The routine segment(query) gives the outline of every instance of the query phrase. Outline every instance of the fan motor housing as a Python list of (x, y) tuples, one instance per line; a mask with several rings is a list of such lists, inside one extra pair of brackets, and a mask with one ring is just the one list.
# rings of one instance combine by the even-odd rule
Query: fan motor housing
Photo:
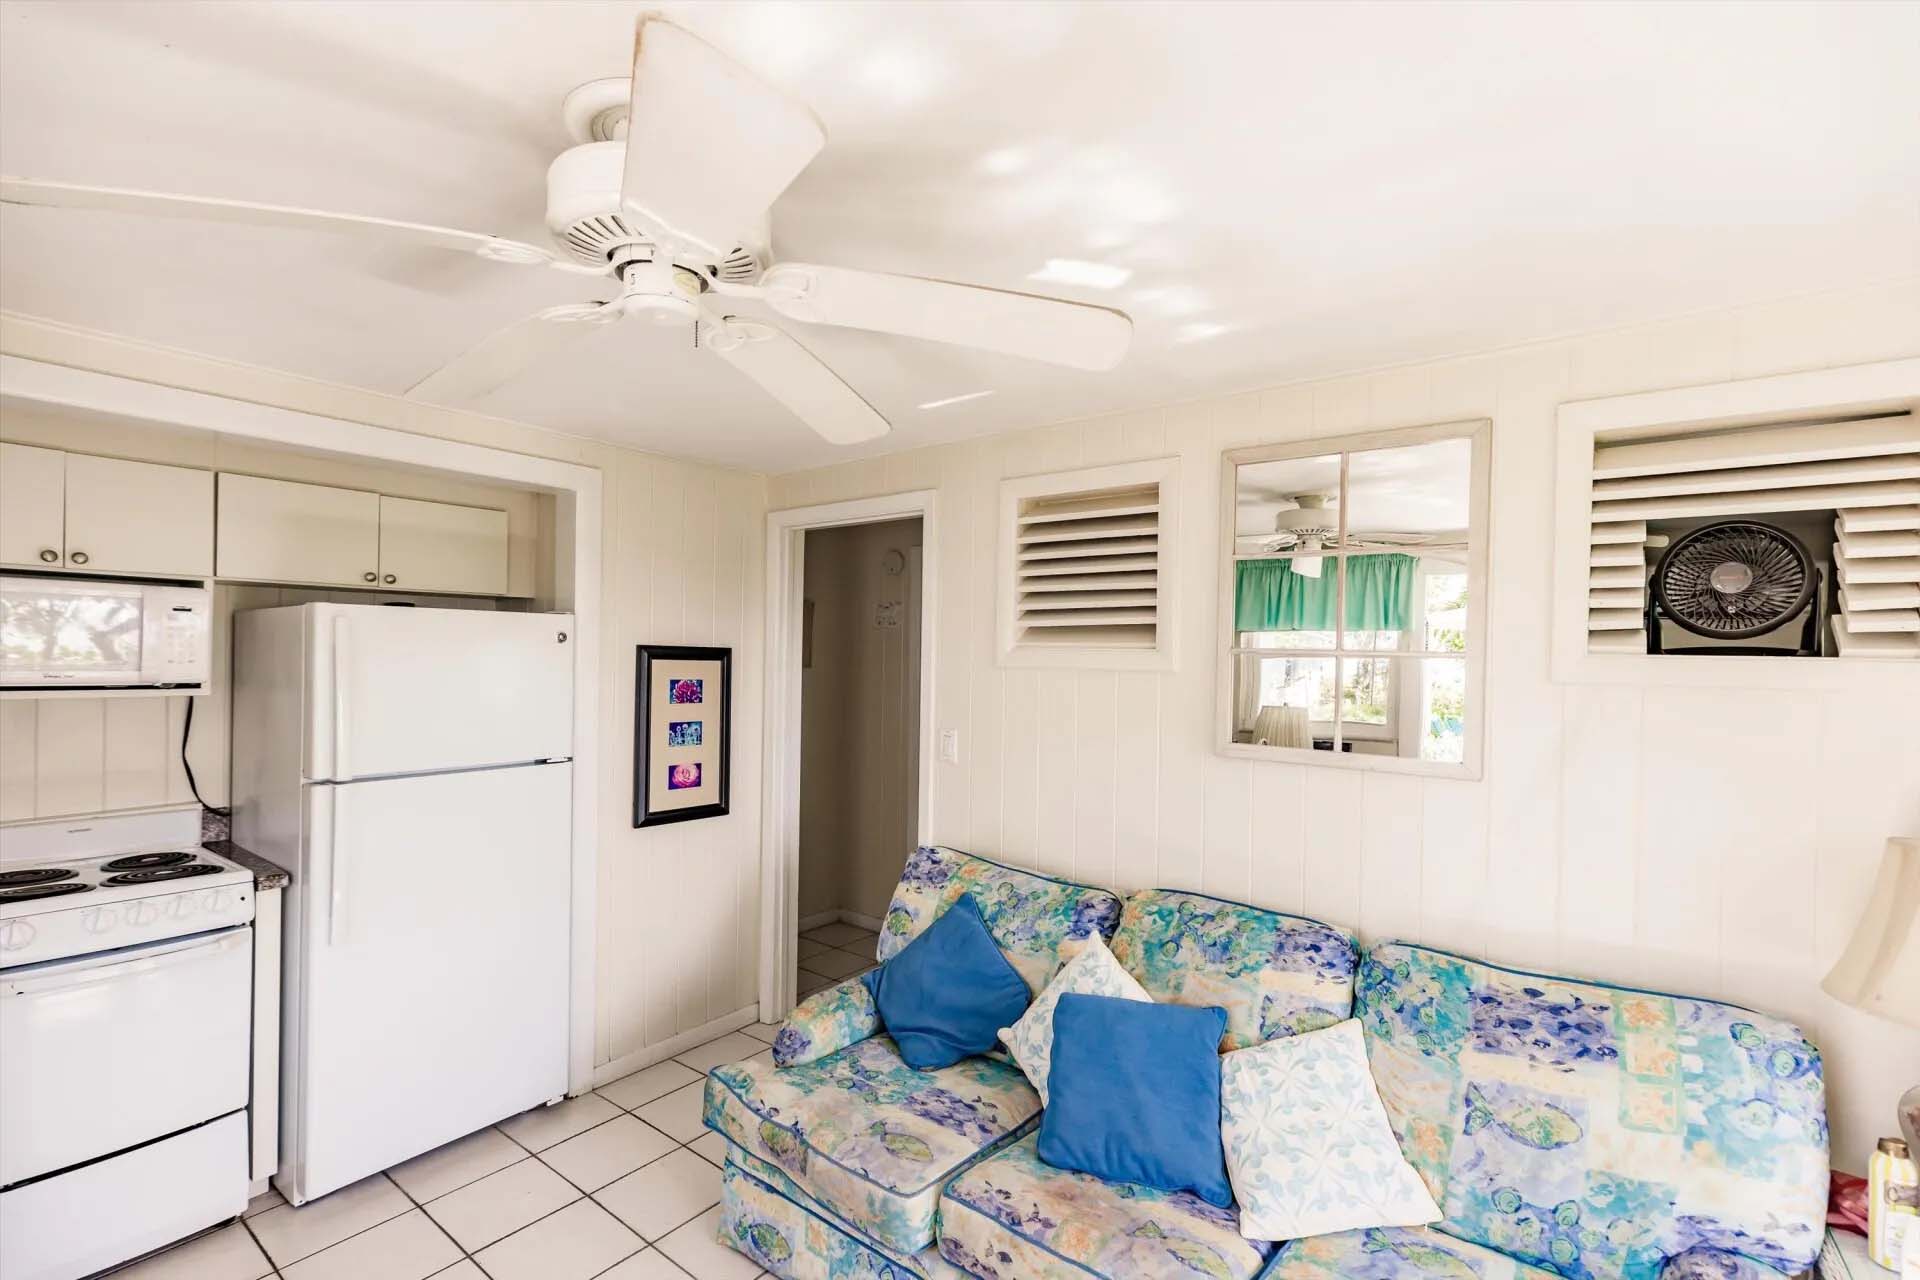
[(1676, 538), (1661, 558), (1649, 582), (1654, 607), (1649, 616), (1650, 636), (1661, 621), (1670, 621), (1691, 633), (1723, 641), (1744, 640), (1765, 635), (1800, 618), (1809, 605), (1821, 578), (1812, 557), (1802, 540), (1784, 528), (1753, 520), (1729, 519), (1702, 525)]
[[(562, 152), (550, 165), (547, 176), (547, 226), (559, 249), (572, 259), (585, 265), (607, 270), (622, 246), (655, 244), (657, 236), (622, 207), (626, 143), (616, 140), (584, 143)], [(727, 283), (750, 284), (759, 278), (763, 268), (762, 256), (749, 245), (736, 246), (721, 262), (677, 260), (708, 278)]]

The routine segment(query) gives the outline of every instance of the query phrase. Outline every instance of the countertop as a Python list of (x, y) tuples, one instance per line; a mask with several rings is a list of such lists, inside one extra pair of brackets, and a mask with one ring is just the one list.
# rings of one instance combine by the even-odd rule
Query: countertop
[(271, 861), (229, 840), (203, 841), (204, 848), (253, 872), (256, 891), (285, 888), (290, 882), (290, 873)]

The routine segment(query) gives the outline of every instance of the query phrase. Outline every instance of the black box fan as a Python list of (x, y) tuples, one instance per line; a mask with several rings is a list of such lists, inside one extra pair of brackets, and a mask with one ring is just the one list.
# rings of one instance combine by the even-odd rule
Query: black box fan
[[(1649, 652), (1811, 656), (1818, 655), (1818, 611), (1815, 592), (1821, 578), (1807, 547), (1788, 530), (1751, 520), (1732, 519), (1703, 525), (1675, 539), (1660, 559), (1651, 577), (1647, 625)], [(1797, 648), (1725, 643), (1668, 650), (1662, 647), (1660, 623), (1668, 620), (1692, 633), (1723, 642), (1751, 640), (1783, 628), (1804, 613), (1805, 617)]]

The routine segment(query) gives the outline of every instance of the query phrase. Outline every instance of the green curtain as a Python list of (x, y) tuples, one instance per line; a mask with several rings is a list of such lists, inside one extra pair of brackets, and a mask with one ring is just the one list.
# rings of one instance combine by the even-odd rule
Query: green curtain
[[(1236, 567), (1235, 630), (1240, 631), (1332, 631), (1335, 624), (1337, 559), (1328, 556), (1322, 560), (1323, 574), (1318, 579), (1297, 574), (1287, 559), (1238, 561)], [(1417, 557), (1403, 554), (1372, 554), (1347, 557), (1346, 629), (1351, 630), (1408, 630), (1413, 616), (1412, 594), (1416, 578)]]

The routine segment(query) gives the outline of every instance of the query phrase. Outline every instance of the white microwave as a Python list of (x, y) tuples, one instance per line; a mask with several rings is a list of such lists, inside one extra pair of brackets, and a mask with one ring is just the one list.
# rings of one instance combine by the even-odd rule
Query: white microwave
[(130, 581), (0, 576), (0, 690), (44, 692), (67, 689), (193, 691), (205, 686), (210, 670), (211, 594), (206, 588)]

